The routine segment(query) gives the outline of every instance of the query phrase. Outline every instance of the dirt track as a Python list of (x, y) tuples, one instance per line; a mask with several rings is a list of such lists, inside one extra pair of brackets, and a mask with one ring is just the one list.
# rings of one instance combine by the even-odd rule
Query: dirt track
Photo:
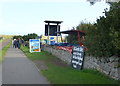
[(3, 48), (10, 43), (11, 39), (7, 39), (6, 41), (0, 43), (0, 52), (2, 49)]

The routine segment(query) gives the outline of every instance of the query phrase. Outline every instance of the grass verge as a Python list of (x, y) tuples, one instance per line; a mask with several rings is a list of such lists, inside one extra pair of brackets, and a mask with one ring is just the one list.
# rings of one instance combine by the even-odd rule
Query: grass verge
[(12, 42), (12, 40), (8, 45), (3, 48), (2, 49), (0, 52), (0, 64), (4, 59), (4, 57), (6, 53)]
[(6, 41), (8, 39), (2, 39), (1, 41), (0, 39), (0, 43)]
[(27, 47), (21, 47), (21, 48), (27, 56), (29, 59), (34, 60), (41, 60), (45, 62), (46, 62), (46, 63), (48, 67), (48, 69), (46, 70), (41, 70), (42, 74), (47, 77), (47, 78), (51, 83), (52, 84), (114, 84), (112, 85), (118, 84), (119, 81), (115, 80), (112, 79), (99, 72), (96, 70), (89, 69), (83, 70), (82, 71), (76, 70), (70, 67), (66, 67), (55, 65), (55, 64), (50, 62), (50, 59), (54, 59), (52, 58), (56, 59), (56, 57), (51, 55), (51, 54), (45, 51), (43, 51), (39, 53), (38, 52), (36, 53), (29, 53), (29, 48)]

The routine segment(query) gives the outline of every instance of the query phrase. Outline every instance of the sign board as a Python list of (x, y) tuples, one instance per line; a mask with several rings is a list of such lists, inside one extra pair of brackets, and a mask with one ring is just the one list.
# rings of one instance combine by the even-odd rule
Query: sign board
[[(57, 32), (56, 34), (57, 30), (57, 25), (49, 25), (49, 36), (57, 36)], [(48, 36), (48, 25), (45, 25), (45, 36)], [(60, 24), (58, 27), (58, 31), (60, 31)]]
[(40, 52), (41, 51), (40, 46), (40, 39), (31, 39), (29, 40), (30, 48), (30, 52)]
[(82, 68), (83, 61), (84, 57), (84, 51), (85, 47), (83, 46), (74, 46), (73, 49), (71, 63), (72, 67), (76, 69), (81, 70)]

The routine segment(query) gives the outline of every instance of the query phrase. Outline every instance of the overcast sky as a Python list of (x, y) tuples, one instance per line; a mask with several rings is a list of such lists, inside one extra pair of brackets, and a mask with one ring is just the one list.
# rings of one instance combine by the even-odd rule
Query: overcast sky
[(90, 3), (85, 0), (58, 0), (60, 1), (56, 0), (1, 0), (0, 5), (0, 34), (24, 35), (30, 33), (36, 33), (39, 35), (44, 35), (44, 31), (45, 25), (44, 21), (47, 20), (54, 20), (63, 21), (63, 23), (61, 25), (61, 31), (68, 30), (72, 29), (72, 27), (76, 27), (82, 20), (85, 21), (93, 23), (96, 22), (96, 19), (105, 14), (101, 13), (103, 12), (105, 8), (109, 8), (109, 6), (107, 3), (103, 2), (98, 2), (92, 6), (91, 7)]

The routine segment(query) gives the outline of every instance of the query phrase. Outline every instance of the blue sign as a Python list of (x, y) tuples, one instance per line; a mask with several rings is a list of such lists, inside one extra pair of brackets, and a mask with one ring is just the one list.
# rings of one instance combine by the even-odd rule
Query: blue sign
[(40, 52), (41, 51), (40, 48), (40, 39), (31, 39), (29, 40), (30, 48), (30, 52)]

